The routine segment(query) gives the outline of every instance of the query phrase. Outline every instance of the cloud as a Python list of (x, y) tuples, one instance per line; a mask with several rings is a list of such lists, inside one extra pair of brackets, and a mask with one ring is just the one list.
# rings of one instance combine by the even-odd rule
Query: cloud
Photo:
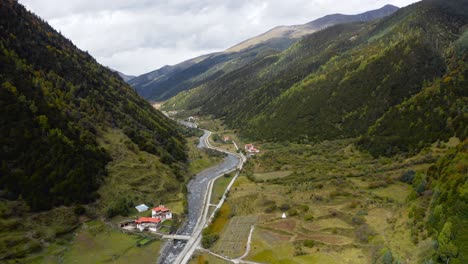
[(193, 57), (216, 51), (221, 51), (246, 39), (262, 33), (278, 25), (302, 24), (330, 13), (341, 13), (354, 14), (377, 8), (389, 3), (399, 6), (405, 6), (417, 0), (363, 0), (336, 1), (318, 0), (269, 0), (173, 0), (169, 1), (157, 0), (67, 0), (66, 2), (58, 0), (20, 0), (26, 7), (45, 19), (53, 26), (82, 49), (87, 51), (103, 64), (128, 74), (138, 75), (161, 67), (167, 64), (171, 65)]

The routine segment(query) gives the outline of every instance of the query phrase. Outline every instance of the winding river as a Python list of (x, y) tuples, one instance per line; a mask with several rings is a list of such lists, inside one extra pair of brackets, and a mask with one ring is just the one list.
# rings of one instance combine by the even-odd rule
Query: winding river
[[(190, 181), (187, 186), (188, 190), (188, 215), (185, 223), (177, 232), (178, 235), (192, 235), (199, 224), (204, 206), (204, 198), (208, 189), (209, 182), (220, 175), (221, 175), (236, 168), (240, 162), (240, 158), (233, 154), (228, 153), (223, 162), (213, 167), (207, 169), (199, 173), (193, 178)], [(174, 263), (175, 260), (183, 250), (187, 242), (174, 240), (175, 241), (168, 241), (164, 247), (157, 263), (168, 264)], [(205, 131), (204, 135), (200, 138), (200, 142), (197, 148), (212, 148), (207, 146), (206, 142), (210, 134), (210, 131)], [(186, 126), (190, 126), (190, 123), (187, 123)]]

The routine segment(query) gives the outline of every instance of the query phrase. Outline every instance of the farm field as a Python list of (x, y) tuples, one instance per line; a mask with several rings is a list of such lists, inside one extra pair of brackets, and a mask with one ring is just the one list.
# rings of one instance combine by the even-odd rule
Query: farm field
[[(409, 212), (421, 202), (416, 196), (412, 186), (399, 180), (404, 173), (413, 172), (418, 175), (424, 174), (431, 164), (447, 150), (443, 147), (439, 148), (434, 147), (410, 158), (397, 156), (392, 162), (387, 158), (374, 158), (358, 151), (353, 145), (353, 140), (342, 140), (314, 145), (276, 144), (264, 143), (264, 152), (250, 159), (229, 194), (226, 204), (230, 211), (223, 213), (222, 221), (208, 227), (215, 230), (219, 237), (208, 249), (215, 253), (235, 259), (244, 253), (250, 226), (255, 225), (250, 252), (245, 260), (266, 263), (381, 263), (384, 256), (391, 254), (392, 258), (407, 263), (416, 263), (432, 252), (431, 241), (422, 233), (415, 232), (410, 225), (412, 221)], [(286, 219), (281, 218), (284, 212)]]
[(159, 250), (162, 242), (157, 240), (147, 245), (138, 247), (137, 242), (145, 238), (141, 236), (126, 234), (120, 231), (110, 227), (99, 221), (94, 221), (85, 224), (78, 232), (73, 245), (69, 251), (65, 254), (63, 259), (65, 263), (102, 263), (106, 262), (111, 263), (149, 262), (154, 261)]

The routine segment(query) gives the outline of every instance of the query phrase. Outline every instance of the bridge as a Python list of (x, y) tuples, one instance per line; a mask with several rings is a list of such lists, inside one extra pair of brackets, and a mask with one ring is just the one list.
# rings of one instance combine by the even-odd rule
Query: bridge
[(191, 237), (192, 236), (184, 235), (165, 235), (161, 238), (164, 239), (179, 240), (183, 240), (188, 241)]

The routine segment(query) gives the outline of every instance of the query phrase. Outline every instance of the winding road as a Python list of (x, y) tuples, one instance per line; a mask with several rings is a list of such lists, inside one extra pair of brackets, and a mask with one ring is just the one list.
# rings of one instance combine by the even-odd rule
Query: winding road
[[(159, 258), (158, 263), (165, 264), (173, 264), (188, 263), (194, 252), (200, 244), (202, 230), (211, 220), (216, 210), (220, 208), (223, 202), (225, 197), (217, 204), (215, 209), (212, 214), (208, 217), (211, 193), (214, 181), (225, 174), (238, 170), (230, 185), (227, 187), (226, 192), (228, 191), (237, 177), (246, 159), (244, 154), (234, 153), (212, 146), (208, 140), (211, 134), (209, 130), (204, 130), (204, 135), (200, 138), (200, 142), (197, 148), (210, 148), (227, 154), (222, 163), (207, 169), (199, 173), (188, 183), (187, 187), (189, 191), (188, 196), (188, 214), (186, 223), (177, 231), (176, 235), (190, 236), (190, 239), (183, 241), (178, 240), (168, 241), (163, 249)], [(183, 124), (190, 127), (196, 127), (194, 123), (184, 122)]]

